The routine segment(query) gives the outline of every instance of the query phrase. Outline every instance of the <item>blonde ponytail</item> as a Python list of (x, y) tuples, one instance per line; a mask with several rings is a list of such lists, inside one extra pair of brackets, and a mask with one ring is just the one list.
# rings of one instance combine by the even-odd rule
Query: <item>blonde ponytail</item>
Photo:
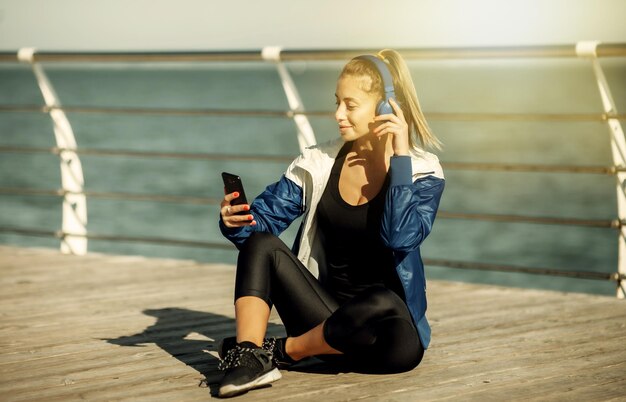
[(397, 51), (390, 49), (385, 49), (377, 53), (377, 57), (386, 62), (389, 67), (394, 83), (395, 90), (409, 128), (409, 136), (410, 144), (414, 149), (425, 148), (441, 149), (441, 143), (432, 132), (424, 116), (419, 103), (413, 81), (410, 72), (406, 63), (402, 57)]

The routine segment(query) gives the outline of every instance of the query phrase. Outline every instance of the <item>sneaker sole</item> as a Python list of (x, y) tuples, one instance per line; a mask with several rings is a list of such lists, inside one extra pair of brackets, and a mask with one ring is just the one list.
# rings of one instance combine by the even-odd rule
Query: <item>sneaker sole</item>
[(240, 385), (226, 385), (219, 388), (219, 396), (224, 397), (235, 396), (246, 392), (253, 389), (269, 384), (278, 380), (282, 378), (280, 371), (275, 367), (274, 369), (250, 382)]

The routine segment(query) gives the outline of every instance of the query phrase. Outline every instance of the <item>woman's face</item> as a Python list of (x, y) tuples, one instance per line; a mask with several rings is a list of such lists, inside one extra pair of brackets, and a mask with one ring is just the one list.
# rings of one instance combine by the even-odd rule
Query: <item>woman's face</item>
[(336, 102), (337, 108), (335, 113), (335, 117), (339, 127), (340, 134), (345, 141), (352, 141), (370, 133), (370, 129), (374, 127), (373, 122), (375, 115), (377, 101), (377, 97), (364, 91), (362, 87), (369, 87), (369, 77), (358, 77), (346, 75), (340, 77), (337, 82), (336, 95)]

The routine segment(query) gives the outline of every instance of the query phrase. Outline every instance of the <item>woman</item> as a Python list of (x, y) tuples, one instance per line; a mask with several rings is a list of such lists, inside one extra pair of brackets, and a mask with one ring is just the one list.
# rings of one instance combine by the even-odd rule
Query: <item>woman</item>
[[(270, 186), (249, 205), (229, 205), (238, 193), (226, 194), (221, 204), (220, 230), (239, 250), (235, 289), (236, 337), (224, 340), (219, 351), (225, 375), (220, 385), (220, 396), (232, 396), (277, 380), (281, 377), (278, 367), (284, 368), (306, 357), (315, 356), (350, 369), (364, 372), (391, 373), (411, 370), (419, 364), (430, 339), (430, 328), (425, 316), (426, 307), (425, 280), (419, 247), (431, 230), (444, 186), (443, 172), (437, 158), (425, 148), (439, 148), (439, 142), (431, 132), (420, 109), (408, 68), (398, 52), (384, 49), (375, 56), (360, 56), (348, 62), (337, 79), (335, 117), (342, 138), (306, 149), (289, 167), (281, 179)], [(289, 337), (277, 339), (264, 339), (268, 318), (274, 304)], [(305, 214), (292, 251), (277, 236), (296, 219)]]

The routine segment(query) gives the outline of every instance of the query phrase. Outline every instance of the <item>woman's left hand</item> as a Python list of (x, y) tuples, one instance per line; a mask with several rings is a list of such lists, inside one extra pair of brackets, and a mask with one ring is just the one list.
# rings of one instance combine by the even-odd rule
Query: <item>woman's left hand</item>
[(409, 155), (409, 136), (408, 125), (404, 117), (402, 110), (392, 97), (389, 102), (394, 110), (395, 114), (387, 114), (376, 116), (373, 121), (380, 121), (384, 122), (374, 129), (373, 132), (378, 138), (385, 134), (389, 134), (393, 135), (392, 145), (395, 155)]

